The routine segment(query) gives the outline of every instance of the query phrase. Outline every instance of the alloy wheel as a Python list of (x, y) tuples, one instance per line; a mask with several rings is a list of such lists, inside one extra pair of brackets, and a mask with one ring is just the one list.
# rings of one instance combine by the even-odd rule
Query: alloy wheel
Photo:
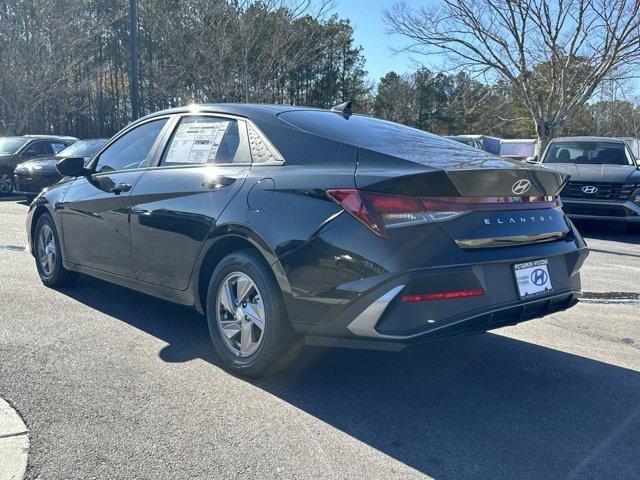
[(255, 283), (247, 274), (240, 272), (233, 272), (225, 277), (218, 290), (216, 298), (216, 305), (217, 325), (224, 343), (231, 352), (239, 357), (247, 357), (256, 352), (263, 340), (265, 327), (265, 311), (262, 297)]
[(4, 174), (0, 174), (0, 194), (1, 194), (5, 195), (11, 193), (13, 189), (13, 176), (7, 173), (2, 173)]
[(51, 276), (54, 270), (57, 252), (54, 234), (50, 226), (46, 224), (44, 224), (41, 229), (38, 237), (37, 252), (38, 259), (43, 272), (46, 277)]

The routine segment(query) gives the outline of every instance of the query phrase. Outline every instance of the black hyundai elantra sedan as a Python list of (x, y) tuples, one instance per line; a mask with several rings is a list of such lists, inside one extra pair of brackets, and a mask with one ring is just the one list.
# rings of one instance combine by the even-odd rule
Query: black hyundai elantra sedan
[(585, 243), (562, 211), (558, 195), (566, 180), (563, 174), (507, 160), (413, 128), (351, 113), (348, 103), (329, 110), (285, 106), (224, 104), (193, 106), (162, 111), (140, 119), (117, 134), (86, 166), (82, 159), (64, 158), (56, 167), (65, 178), (32, 202), (27, 221), (29, 243), (42, 281), (49, 287), (65, 286), (84, 273), (191, 307), (206, 315), (213, 345), (225, 366), (249, 376), (271, 375), (292, 363), (303, 344), (397, 350), (411, 344), (459, 334), (476, 333), (538, 317), (570, 307), (576, 302), (581, 288), (579, 270), (588, 253)]

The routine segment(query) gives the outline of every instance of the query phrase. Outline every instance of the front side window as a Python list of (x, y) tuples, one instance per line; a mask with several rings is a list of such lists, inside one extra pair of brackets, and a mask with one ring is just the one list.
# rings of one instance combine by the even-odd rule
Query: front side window
[(50, 143), (46, 141), (37, 141), (34, 142), (26, 148), (22, 155), (27, 156), (31, 156), (52, 155), (54, 152)]
[(94, 169), (95, 173), (101, 173), (122, 170), (137, 168), (142, 167), (150, 153), (155, 141), (166, 123), (168, 119), (159, 119), (142, 124), (128, 132), (119, 138), (106, 149), (102, 153), (99, 157)]
[(587, 164), (633, 165), (633, 160), (626, 150), (624, 143), (620, 142), (586, 141), (580, 141), (568, 142), (558, 141), (551, 144), (542, 163), (562, 163)]
[(244, 142), (240, 134), (238, 121), (232, 119), (203, 116), (187, 116), (182, 119), (173, 134), (167, 146), (161, 162), (162, 166), (210, 164), (224, 164), (248, 162), (248, 153)]

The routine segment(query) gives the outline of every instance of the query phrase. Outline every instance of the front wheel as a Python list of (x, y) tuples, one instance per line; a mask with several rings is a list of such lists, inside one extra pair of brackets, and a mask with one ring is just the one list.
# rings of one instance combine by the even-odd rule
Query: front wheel
[(296, 335), (290, 324), (279, 287), (269, 267), (258, 255), (251, 251), (238, 251), (227, 256), (219, 264), (212, 275), (208, 289), (206, 314), (210, 333), (215, 350), (226, 367), (243, 375), (255, 377), (269, 376), (281, 371), (291, 364), (301, 349), (302, 339)]
[(2, 172), (0, 175), (0, 196), (8, 196), (13, 192), (14, 188), (14, 178), (12, 174), (7, 172)]
[(60, 287), (70, 285), (76, 281), (78, 274), (64, 268), (62, 261), (60, 242), (53, 220), (49, 214), (43, 214), (38, 220), (35, 231), (34, 240), (34, 254), (38, 273), (42, 282), (49, 287)]

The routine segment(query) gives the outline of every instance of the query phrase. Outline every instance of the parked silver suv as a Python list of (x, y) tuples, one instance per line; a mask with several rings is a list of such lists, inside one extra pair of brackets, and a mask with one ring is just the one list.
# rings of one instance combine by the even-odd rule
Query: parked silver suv
[(620, 222), (626, 223), (629, 231), (640, 232), (640, 168), (628, 145), (623, 139), (603, 137), (565, 137), (555, 139), (549, 144), (543, 155), (541, 162), (544, 167), (570, 175), (569, 181), (561, 193), (565, 211), (570, 218)]

